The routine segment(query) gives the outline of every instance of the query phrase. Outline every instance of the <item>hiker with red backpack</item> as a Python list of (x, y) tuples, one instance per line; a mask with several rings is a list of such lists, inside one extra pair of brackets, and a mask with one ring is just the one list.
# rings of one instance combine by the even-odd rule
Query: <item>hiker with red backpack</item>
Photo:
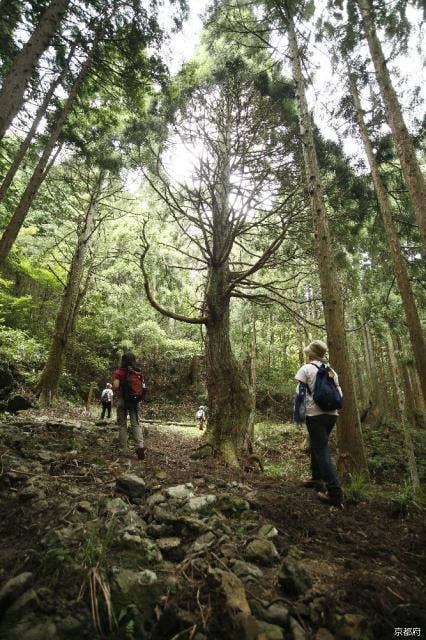
[(136, 361), (135, 355), (130, 352), (125, 352), (122, 357), (120, 366), (114, 373), (114, 387), (117, 391), (117, 423), (119, 427), (119, 433), (120, 451), (121, 455), (127, 455), (127, 416), (129, 416), (130, 421), (136, 446), (136, 453), (139, 460), (145, 459), (145, 449), (143, 441), (143, 432), (139, 424), (138, 404), (142, 399), (145, 393), (145, 386), (141, 370)]
[[(339, 385), (338, 375), (327, 363), (326, 355), (328, 348), (326, 344), (319, 340), (314, 340), (303, 350), (310, 361), (299, 369), (295, 376), (298, 383), (295, 401), (295, 418), (296, 422), (306, 421), (310, 439), (311, 471), (311, 479), (305, 482), (304, 486), (316, 489), (320, 500), (325, 503), (339, 508), (343, 508), (343, 494), (334, 463), (331, 458), (329, 446), (329, 437), (337, 420), (338, 411), (342, 406), (342, 392)], [(328, 493), (322, 493), (324, 482)]]

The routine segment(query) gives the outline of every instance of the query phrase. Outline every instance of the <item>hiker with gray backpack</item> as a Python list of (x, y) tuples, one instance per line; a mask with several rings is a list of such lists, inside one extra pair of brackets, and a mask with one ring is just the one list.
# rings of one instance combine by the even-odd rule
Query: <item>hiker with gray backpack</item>
[[(319, 340), (314, 340), (303, 350), (310, 361), (299, 369), (295, 376), (298, 383), (295, 400), (294, 420), (299, 423), (305, 422), (309, 433), (310, 441), (311, 471), (311, 479), (305, 482), (303, 486), (316, 489), (320, 500), (325, 503), (339, 508), (343, 508), (343, 494), (334, 463), (331, 458), (329, 443), (329, 437), (337, 420), (338, 411), (342, 406), (342, 392), (339, 385), (338, 375), (327, 363), (326, 355), (328, 348), (326, 344)], [(327, 493), (322, 492), (325, 483)]]

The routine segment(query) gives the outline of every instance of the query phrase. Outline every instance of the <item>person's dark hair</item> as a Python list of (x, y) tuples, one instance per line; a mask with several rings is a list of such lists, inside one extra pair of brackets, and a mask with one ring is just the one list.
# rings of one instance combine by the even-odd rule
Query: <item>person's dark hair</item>
[(122, 355), (121, 362), (121, 367), (123, 368), (127, 368), (131, 367), (133, 368), (137, 368), (137, 364), (135, 355), (131, 352), (126, 352)]

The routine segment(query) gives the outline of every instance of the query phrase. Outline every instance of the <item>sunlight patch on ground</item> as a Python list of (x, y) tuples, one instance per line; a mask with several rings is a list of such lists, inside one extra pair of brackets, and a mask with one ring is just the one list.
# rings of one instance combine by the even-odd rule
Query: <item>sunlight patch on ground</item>
[[(169, 431), (174, 434), (178, 434), (184, 438), (191, 439), (198, 439), (202, 438), (204, 432), (201, 432), (198, 428), (194, 427), (185, 427), (177, 425), (163, 424), (159, 424), (154, 426), (161, 430), (165, 430)], [(141, 424), (147, 427), (148, 431), (153, 425), (148, 423), (144, 423), (142, 419)]]

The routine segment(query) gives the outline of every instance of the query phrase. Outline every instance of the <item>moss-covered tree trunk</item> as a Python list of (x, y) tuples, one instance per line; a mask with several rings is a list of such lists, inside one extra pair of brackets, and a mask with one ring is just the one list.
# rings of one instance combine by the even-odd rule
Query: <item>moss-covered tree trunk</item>
[(332, 364), (338, 372), (344, 395), (344, 403), (338, 423), (337, 433), (339, 456), (339, 468), (346, 474), (356, 472), (367, 473), (367, 468), (355, 391), (355, 387), (349, 355), (345, 329), (345, 321), (342, 292), (334, 260), (316, 150), (315, 146), (311, 116), (309, 113), (298, 45), (292, 16), (288, 15), (287, 20), (290, 55), (294, 81), (296, 86), (296, 95), (306, 177), (311, 204), (316, 246), (317, 259), (330, 359)]
[(33, 72), (41, 56), (48, 46), (64, 15), (69, 4), (69, 0), (52, 0), (44, 12), (39, 23), (28, 40), (16, 56), (10, 69), (3, 81), (0, 93), (0, 141), (22, 105), (25, 90)]
[(426, 183), (420, 168), (412, 142), (404, 120), (399, 102), (389, 74), (385, 57), (377, 34), (371, 0), (357, 0), (361, 13), (363, 26), (375, 70), (376, 77), (385, 108), (388, 122), (394, 137), (403, 175), (405, 180), (423, 244), (424, 249), (426, 252)]
[(238, 456), (245, 447), (251, 404), (250, 388), (247, 377), (232, 353), (230, 338), (230, 299), (226, 292), (229, 286), (229, 271), (227, 263), (210, 270), (208, 287), (206, 294), (207, 321), (206, 326), (206, 378), (208, 395), (209, 415), (207, 438), (228, 465), (239, 466)]

